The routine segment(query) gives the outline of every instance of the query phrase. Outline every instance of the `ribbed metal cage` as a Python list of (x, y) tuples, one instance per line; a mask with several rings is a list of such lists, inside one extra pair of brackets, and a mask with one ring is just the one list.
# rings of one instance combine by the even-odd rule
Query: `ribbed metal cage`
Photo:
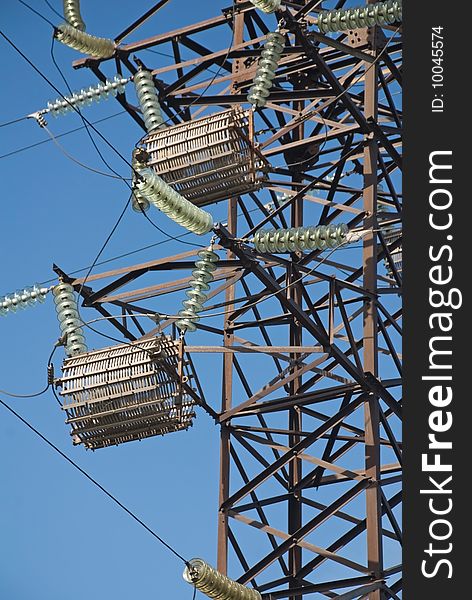
[[(402, 276), (402, 242), (396, 248), (390, 251), (390, 254), (397, 272), (400, 277)], [(401, 230), (390, 230), (384, 234), (385, 243), (389, 246), (395, 242), (403, 236)], [(388, 274), (393, 278), (393, 273), (389, 263), (385, 258), (384, 263)]]
[(157, 174), (188, 200), (199, 206), (209, 204), (258, 189), (263, 178), (261, 171), (268, 162), (256, 151), (253, 141), (253, 116), (251, 111), (233, 108), (229, 110), (153, 132), (143, 141), (150, 156), (149, 164)]
[(71, 425), (71, 434), (74, 444), (81, 444), (92, 450), (185, 429), (192, 425), (194, 400), (182, 392), (180, 382), (189, 380), (187, 375), (180, 377), (178, 343), (167, 336), (160, 337), (102, 349), (66, 359), (63, 364), (61, 378), (55, 383), (62, 388), (63, 407), (67, 415), (66, 423)]

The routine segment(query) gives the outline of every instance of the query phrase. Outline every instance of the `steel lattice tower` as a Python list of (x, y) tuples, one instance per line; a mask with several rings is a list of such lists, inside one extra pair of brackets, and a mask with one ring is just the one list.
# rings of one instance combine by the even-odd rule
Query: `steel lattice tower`
[[(401, 164), (401, 30), (398, 24), (325, 35), (315, 25), (321, 2), (285, 2), (275, 15), (264, 15), (249, 2), (236, 2), (205, 21), (128, 45), (121, 41), (169, 2), (162, 0), (115, 39), (120, 45), (112, 58), (120, 74), (133, 76), (137, 68), (132, 57), (151, 47), (171, 49), (175, 64), (152, 70), (164, 113), (174, 125), (242, 105), (248, 107), (246, 99), (265, 37), (281, 21), (287, 42), (266, 107), (255, 111), (251, 142), (267, 164), (260, 189), (226, 199), (226, 223), (215, 228), (220, 259), (208, 308), (219, 315), (199, 321), (197, 333), (186, 335), (182, 351), (194, 373), (201, 404), (221, 426), (220, 488), (217, 549), (218, 569), (244, 584), (255, 586), (265, 597), (300, 599), (305, 596), (332, 598), (400, 598), (401, 417), (401, 194), (399, 190)], [(110, 305), (120, 308), (125, 315), (159, 309), (168, 296), (177, 307), (188, 287), (196, 251), (186, 250), (180, 254), (92, 276), (84, 283), (56, 270), (83, 295), (83, 304), (109, 316)], [(249, 240), (259, 228), (287, 228), (340, 222), (359, 232), (359, 242), (332, 252), (257, 253)], [(199, 380), (198, 358), (203, 353), (221, 353), (221, 403), (214, 403)], [(171, 319), (155, 322), (132, 319), (110, 321), (127, 341), (151, 337), (161, 330), (178, 335)], [(74, 68), (88, 68), (102, 81), (108, 60), (88, 58), (75, 61)], [(138, 124), (144, 123), (127, 90), (116, 98)], [(208, 44), (232, 29), (232, 47), (214, 50), (202, 44), (202, 31)], [(152, 286), (138, 287), (139, 278), (151, 272), (155, 280)], [(343, 7), (344, 2), (325, 2), (322, 9)]]

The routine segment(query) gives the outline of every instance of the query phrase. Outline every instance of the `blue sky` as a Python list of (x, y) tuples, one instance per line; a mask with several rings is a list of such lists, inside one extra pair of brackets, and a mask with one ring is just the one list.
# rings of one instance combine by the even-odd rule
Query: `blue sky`
[[(144, 600), (168, 595), (177, 599), (191, 598), (192, 590), (181, 578), (182, 564), (38, 438), (0, 406), (0, 598), (11, 600), (63, 600), (67, 594), (81, 595), (90, 600), (140, 598)], [(63, 155), (39, 127), (32, 119), (0, 128), (0, 162), (2, 193), (2, 216), (0, 220), (0, 294), (54, 278), (53, 262), (69, 273), (91, 264), (129, 197), (124, 182), (87, 171)], [(202, 410), (190, 431), (91, 453), (71, 445), (64, 417), (50, 392), (35, 399), (6, 399), (18, 411), (188, 559), (199, 555), (214, 564), (216, 552), (219, 435), (216, 426)], [(0, 388), (18, 394), (36, 392), (45, 386), (47, 359), (59, 332), (50, 296), (43, 305), (1, 318)], [(2, 81), (0, 123), (20, 118), (42, 108), (58, 94), (1, 38)], [(15, 0), (5, 0), (1, 5), (2, 29), (63, 94), (67, 91), (50, 57), (52, 28)], [(138, 214), (128, 210), (100, 259), (105, 260), (157, 242), (161, 245), (97, 268), (101, 270), (143, 262), (190, 249), (167, 239)], [(92, 2), (84, 0), (82, 14), (91, 33), (112, 38), (153, 4), (145, 0)], [(116, 114), (96, 127), (128, 159), (141, 130), (115, 101), (109, 100), (85, 109), (84, 114), (91, 122)], [(141, 39), (216, 15), (215, 2), (173, 1), (126, 41)], [(59, 139), (65, 149), (80, 161), (96, 169), (106, 171), (83, 129)], [(81, 55), (55, 42), (55, 57), (74, 91), (97, 82), (88, 69), (73, 70), (70, 63)], [(220, 406), (220, 382), (213, 378), (220, 356), (200, 357), (204, 377), (214, 407)], [(68, 132), (83, 125), (76, 114), (47, 119), (54, 136)], [(109, 163), (124, 177), (129, 177), (129, 167), (95, 136), (96, 142)], [(167, 56), (141, 53), (140, 58), (152, 67), (169, 64)], [(56, 24), (60, 21), (42, 0), (31, 0), (31, 5)], [(210, 46), (215, 50), (225, 47), (231, 40), (229, 28), (225, 37), (215, 32)], [(87, 331), (87, 339), (92, 349), (108, 345), (107, 341)], [(170, 234), (181, 234), (182, 229), (150, 213)], [(256, 376), (257, 359), (251, 358), (254, 386), (264, 377), (263, 368)], [(57, 372), (63, 355), (60, 348), (55, 359)], [(223, 207), (216, 207), (213, 215), (223, 217)], [(58, 0), (50, 2), (60, 12), (63, 4)], [(25, 151), (15, 152), (36, 142), (41, 144)], [(93, 319), (97, 314), (89, 309), (83, 315)], [(114, 76), (112, 65), (106, 66), (106, 75)], [(172, 313), (172, 300), (162, 308)], [(96, 328), (111, 332), (103, 323)]]

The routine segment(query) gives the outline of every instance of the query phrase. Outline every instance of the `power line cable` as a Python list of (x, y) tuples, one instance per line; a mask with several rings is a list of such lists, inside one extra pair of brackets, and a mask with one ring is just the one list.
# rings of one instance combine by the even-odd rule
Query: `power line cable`
[[(121, 179), (133, 194), (132, 186), (128, 183), (128, 180), (121, 176), (118, 172), (114, 170), (106, 160), (100, 151), (88, 127), (87, 121), (78, 107), (75, 107), (77, 112), (81, 118), (89, 138), (101, 160), (105, 165), (117, 178)], [(54, 48), (55, 38), (53, 37), (50, 51), (52, 62), (58, 71), (70, 94), (72, 95), (72, 90), (63, 72), (56, 61), (54, 53)], [(152, 226), (158, 230), (163, 235), (171, 239), (176, 240), (175, 236), (172, 236), (158, 226), (146, 213), (140, 205), (139, 207), (141, 212)], [(182, 243), (195, 247), (204, 247), (203, 245), (182, 241)], [(85, 168), (90, 168), (76, 160), (71, 155), (65, 154), (67, 156)], [(93, 170), (96, 172), (104, 175), (111, 176), (95, 170)]]
[(0, 393), (1, 393), (10, 397), (17, 398), (31, 398), (38, 397), (42, 395), (49, 389), (50, 385), (49, 383), (45, 388), (38, 392), (30, 394), (18, 394), (6, 391), (7, 390), (0, 389)]
[[(161, 240), (160, 241), (128, 252), (105, 260), (104, 261), (96, 262), (95, 266), (103, 265), (114, 261), (140, 252), (163, 244), (172, 241), (170, 237), (169, 239)], [(74, 275), (87, 270), (90, 265), (67, 273), (70, 275)], [(44, 284), (53, 282), (57, 280), (57, 278), (52, 278), (39, 284), (40, 285), (44, 285)], [(191, 235), (192, 232), (185, 232), (175, 239), (186, 236)]]
[[(132, 198), (132, 192), (112, 229), (104, 242), (101, 247), (94, 260), (90, 266), (87, 273), (82, 282), (78, 292), (80, 296), (83, 289), (96, 263), (105, 249), (124, 216), (127, 210)], [(107, 337), (113, 341), (117, 341), (121, 344), (121, 341), (106, 335), (99, 331), (89, 325), (86, 325), (89, 329), (102, 336)], [(80, 320), (85, 324), (85, 322), (82, 317), (80, 313), (80, 309), (77, 303), (77, 311), (79, 315)], [(159, 227), (156, 225), (149, 219), (149, 220), (155, 227), (161, 231)], [(148, 218), (146, 214), (142, 211), (144, 215)]]
[[(105, 260), (95, 263), (95, 266), (100, 266), (129, 256), (161, 245), (173, 241), (171, 237), (170, 239), (161, 240), (152, 244), (147, 245), (125, 253), (115, 256)], [(89, 269), (90, 265), (68, 272), (69, 275), (75, 275)], [(57, 281), (57, 278), (55, 277), (39, 283), (38, 285), (44, 285), (53, 282)], [(181, 241), (180, 238), (190, 235), (192, 235), (192, 232), (188, 231), (181, 234), (174, 239)], [(249, 209), (248, 214), (250, 214), (260, 210), (259, 208), (254, 208), (250, 210)], [(241, 217), (244, 213), (239, 212), (237, 217)]]
[(188, 565), (188, 561), (140, 518), (120, 501), (102, 485), (67, 455), (30, 423), (10, 406), (0, 398), (0, 403), (12, 414), (36, 435), (51, 448), (70, 464), (125, 512), (180, 560), (186, 565)]
[(45, 130), (55, 145), (64, 156), (81, 167), (89, 171), (99, 175), (115, 179), (121, 180), (125, 180), (125, 178), (118, 174), (115, 175), (110, 173), (106, 173), (102, 171), (89, 166), (79, 160), (69, 153), (58, 141), (56, 137), (45, 124), (40, 127)]
[[(41, 71), (16, 45), (1, 29), (0, 34), (15, 51), (67, 102), (67, 100), (58, 89)], [(119, 156), (134, 170), (132, 166), (114, 146), (85, 118), (77, 108), (71, 104), (72, 108), (80, 115), (84, 124), (92, 127), (92, 128), (107, 144)], [(107, 239), (96, 258), (92, 264), (92, 269), (111, 237), (121, 221), (128, 206), (131, 200), (131, 196), (130, 196), (123, 211)], [(175, 236), (170, 235), (151, 220), (144, 212), (141, 207), (141, 211), (152, 225), (154, 227), (162, 234), (170, 238), (176, 240)], [(85, 284), (86, 280), (90, 274), (91, 270), (90, 270), (82, 284), (81, 290)], [(194, 247), (196, 245), (189, 242), (183, 241), (181, 242)], [(132, 192), (132, 189), (128, 182), (123, 179), (124, 182)], [(88, 133), (90, 133), (87, 128)]]
[[(0, 34), (11, 47), (23, 58), (40, 77), (50, 85), (62, 99), (69, 103), (75, 112), (79, 112), (77, 108), (72, 104), (68, 100), (50, 80), (28, 57), (1, 29)], [(132, 169), (132, 165), (113, 145), (89, 120), (83, 117), (88, 126), (92, 128), (107, 145)]]
[[(0, 159), (6, 158), (36, 147), (49, 142), (53, 141), (49, 136), (47, 139), (19, 148), (3, 155), (0, 155)], [(92, 123), (98, 124), (113, 118), (127, 113), (125, 110), (116, 113), (114, 113), (106, 117), (97, 120)], [(84, 126), (81, 126), (57, 135), (54, 138), (58, 139), (79, 131), (85, 128)], [(23, 119), (19, 119), (14, 122), (20, 121)], [(28, 119), (28, 117), (24, 117), (24, 119)]]
[(26, 120), (29, 118), (26, 116), (25, 116), (5, 122), (1, 124), (0, 123), (0, 128), (2, 128), (10, 125), (15, 124), (24, 120)]
[[(119, 178), (124, 179), (117, 171), (115, 171), (105, 159), (92, 136), (86, 121), (79, 107), (75, 107), (83, 123), (84, 127), (91, 142), (96, 152), (104, 164), (115, 176)], [(50, 51), (50, 55), (53, 63), (56, 69), (59, 73), (68, 90), (70, 95), (72, 96), (73, 92), (64, 74), (56, 60), (54, 52), (55, 44), (55, 38), (53, 34), (52, 41)]]
[(6, 391), (7, 390), (0, 389), (0, 393), (11, 397), (18, 398), (30, 398), (37, 397), (42, 395), (51, 387), (50, 372), (50, 368), (52, 365), (52, 360), (58, 345), (57, 342), (54, 346), (52, 351), (49, 357), (47, 362), (48, 374), (48, 379), (46, 387), (41, 390), (41, 391), (29, 394), (19, 394)]
[(80, 287), (79, 294), (81, 293), (86, 282), (95, 265), (98, 260), (112, 237), (125, 215), (129, 205), (131, 204), (132, 195), (130, 195), (127, 201), (118, 218), (104, 242), (94, 260), (90, 266), (88, 271)]
[(18, 0), (18, 2), (27, 8), (32, 12), (42, 19), (44, 21), (50, 25), (51, 27), (55, 29), (55, 25), (48, 19), (43, 15), (28, 4), (23, 0)]
[(44, 1), (48, 7), (49, 7), (52, 12), (56, 14), (60, 19), (64, 19), (64, 16), (59, 13), (50, 3), (48, 0), (44, 0)]

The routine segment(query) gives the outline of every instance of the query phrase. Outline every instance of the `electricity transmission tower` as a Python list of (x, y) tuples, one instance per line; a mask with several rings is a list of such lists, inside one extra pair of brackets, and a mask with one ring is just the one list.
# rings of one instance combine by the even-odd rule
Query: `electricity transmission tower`
[[(143, 141), (153, 167), (168, 175), (171, 169), (188, 169), (187, 178), (181, 176), (181, 193), (191, 189), (197, 203), (210, 211), (227, 207), (226, 217), (214, 227), (215, 250), (220, 256), (211, 290), (195, 332), (188, 331), (179, 347), (181, 364), (191, 372), (189, 383), (197, 402), (219, 423), (221, 434), (217, 569), (271, 599), (314, 597), (387, 599), (401, 595), (401, 349), (401, 107), (401, 29), (398, 23), (324, 34), (316, 24), (321, 1), (286, 2), (273, 14), (264, 14), (245, 0), (215, 11), (215, 17), (130, 44), (125, 39), (172, 0), (162, 0), (115, 39), (119, 45), (111, 59), (86, 58), (75, 61), (74, 68), (88, 68), (103, 82), (110, 63), (123, 77), (135, 76), (141, 60), (152, 73), (165, 119), (169, 119), (168, 128)], [(175, 314), (190, 286), (197, 250), (185, 249), (179, 254), (77, 280), (57, 268), (57, 272), (82, 295), (83, 305), (109, 317), (117, 306), (126, 318), (109, 321), (128, 342), (144, 341), (163, 331), (179, 341), (175, 318), (163, 316), (159, 323), (131, 316), (151, 312)], [(276, 246), (255, 247), (253, 237), (259, 230), (339, 225), (344, 222), (355, 237), (334, 249), (302, 249), (280, 234)], [(279, 25), (286, 42), (266, 105), (252, 110), (247, 100), (266, 36)], [(224, 148), (215, 141), (212, 175), (202, 183), (185, 162), (191, 138), (200, 149), (210, 147), (209, 136), (218, 126), (236, 133)], [(199, 364), (206, 352), (220, 354), (221, 400), (209, 394)], [(142, 116), (127, 87), (116, 99), (146, 132)], [(162, 67), (155, 55), (141, 52), (147, 48), (172, 54), (174, 63)], [(342, 8), (345, 2), (323, 2), (323, 9)], [(152, 285), (140, 286), (140, 279), (152, 275)], [(230, 32), (231, 46), (220, 48)], [(172, 139), (174, 127), (183, 134)], [(193, 126), (201, 118), (202, 129)]]

